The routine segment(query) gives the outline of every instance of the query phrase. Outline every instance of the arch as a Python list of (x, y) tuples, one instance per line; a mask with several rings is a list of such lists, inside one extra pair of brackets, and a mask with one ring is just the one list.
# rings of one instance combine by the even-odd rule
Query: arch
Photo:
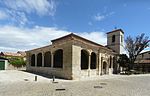
[(63, 68), (63, 50), (61, 49), (59, 49), (55, 51), (54, 54), (54, 67), (57, 68)]
[(35, 54), (32, 54), (31, 57), (31, 66), (35, 66)]
[(107, 72), (107, 64), (104, 60), (103, 65), (103, 73), (106, 74)]
[(47, 52), (45, 52), (44, 57), (44, 67), (51, 67), (51, 52), (49, 51)]
[(91, 63), (90, 68), (91, 69), (96, 69), (96, 64), (97, 58), (96, 60), (96, 55), (93, 51), (91, 54), (91, 60), (90, 65)]
[(42, 53), (38, 53), (37, 56), (37, 65), (38, 67), (42, 66)]
[(112, 38), (112, 42), (115, 42), (115, 37), (117, 36), (113, 35)]
[(81, 69), (88, 69), (89, 56), (88, 52), (85, 50), (81, 50)]

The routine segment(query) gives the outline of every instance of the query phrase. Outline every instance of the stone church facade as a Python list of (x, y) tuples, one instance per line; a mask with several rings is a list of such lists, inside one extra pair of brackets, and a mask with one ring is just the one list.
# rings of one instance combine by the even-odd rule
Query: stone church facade
[(79, 36), (72, 33), (63, 37), (50, 41), (53, 43), (50, 45), (39, 48), (27, 51), (26, 50), (27, 58), (27, 71), (42, 73), (49, 75), (54, 75), (54, 76), (63, 78), (68, 79), (76, 79), (88, 77), (94, 77), (103, 75), (108, 74), (113, 74), (117, 68), (117, 64), (115, 62), (115, 58), (119, 53), (120, 55), (123, 45), (123, 40), (124, 32), (120, 29), (118, 29), (107, 33), (107, 46), (104, 46), (91, 41)]

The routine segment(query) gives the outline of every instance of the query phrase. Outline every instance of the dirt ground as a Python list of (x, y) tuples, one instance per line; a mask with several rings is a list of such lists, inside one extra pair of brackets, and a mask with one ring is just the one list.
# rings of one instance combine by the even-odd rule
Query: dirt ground
[[(22, 71), (10, 70), (3, 70), (5, 71), (0, 71), (0, 96), (150, 96), (150, 74), (138, 75), (123, 76), (119, 75), (109, 75), (101, 76), (97, 78), (91, 77), (93, 78), (87, 78), (79, 80), (70, 80), (56, 79), (55, 83), (52, 82), (52, 78), (48, 78), (34, 74)], [(37, 81), (35, 81), (35, 76), (37, 76)]]

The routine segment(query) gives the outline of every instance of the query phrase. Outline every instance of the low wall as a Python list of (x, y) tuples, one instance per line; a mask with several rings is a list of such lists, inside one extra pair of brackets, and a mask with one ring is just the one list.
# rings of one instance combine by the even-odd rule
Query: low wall
[(71, 73), (69, 73), (61, 68), (57, 68), (43, 67), (31, 67), (27, 68), (27, 71), (36, 73), (40, 73), (45, 74), (51, 76), (55, 76), (61, 78), (68, 79), (72, 79)]
[(13, 65), (9, 64), (8, 63), (6, 70), (26, 70), (26, 66), (18, 67), (14, 67)]

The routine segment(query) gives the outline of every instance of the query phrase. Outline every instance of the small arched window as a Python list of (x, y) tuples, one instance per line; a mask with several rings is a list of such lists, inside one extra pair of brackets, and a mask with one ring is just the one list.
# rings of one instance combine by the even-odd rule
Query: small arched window
[(112, 38), (112, 42), (115, 42), (115, 35), (113, 35)]
[(31, 66), (35, 66), (35, 54), (32, 54), (31, 59)]

